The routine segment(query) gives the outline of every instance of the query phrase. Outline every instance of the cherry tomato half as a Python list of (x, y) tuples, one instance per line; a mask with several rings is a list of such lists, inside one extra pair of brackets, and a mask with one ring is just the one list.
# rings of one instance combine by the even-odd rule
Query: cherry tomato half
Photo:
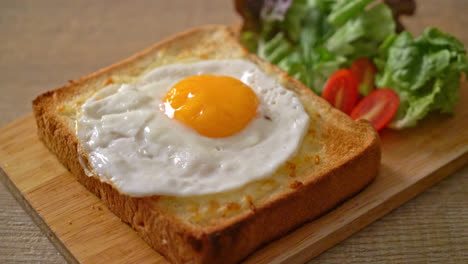
[(340, 69), (331, 75), (327, 81), (325, 85), (323, 90), (322, 97), (335, 107), (344, 112), (348, 114), (350, 113), (355, 105), (358, 98), (357, 81), (355, 77), (351, 71), (347, 69)]
[(374, 90), (375, 90), (374, 79), (377, 70), (373, 63), (369, 59), (365, 58), (359, 58), (354, 61), (350, 68), (351, 72), (355, 75), (358, 85), (358, 90), (359, 94), (366, 96)]
[(391, 120), (394, 116), (398, 108), (399, 104), (399, 99), (398, 94), (394, 91), (390, 89), (379, 89), (372, 92), (361, 100), (357, 105), (352, 111), (350, 117), (355, 120), (358, 119), (365, 119), (370, 121), (374, 126), (377, 131), (378, 131), (385, 127)]

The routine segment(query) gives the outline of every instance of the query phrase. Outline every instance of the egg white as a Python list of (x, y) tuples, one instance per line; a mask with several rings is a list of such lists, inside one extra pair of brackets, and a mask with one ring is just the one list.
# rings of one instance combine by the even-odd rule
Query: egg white
[[(309, 118), (298, 98), (292, 91), (288, 90), (249, 61), (237, 59), (238, 60), (213, 60), (182, 64), (174, 64), (157, 68), (147, 74), (136, 85), (110, 85), (100, 90), (83, 104), (81, 116), (77, 122), (77, 134), (82, 146), (88, 154), (92, 169), (101, 180), (113, 184), (121, 193), (136, 197), (156, 195), (190, 196), (220, 192), (236, 188), (250, 182), (270, 176), (289, 159), (295, 155), (308, 128)], [(212, 138), (201, 136), (194, 130), (165, 115), (161, 109), (162, 100), (169, 89), (178, 82), (190, 76), (200, 74), (226, 75), (240, 80), (252, 88), (260, 102), (256, 116), (246, 128), (232, 136), (224, 138)]]

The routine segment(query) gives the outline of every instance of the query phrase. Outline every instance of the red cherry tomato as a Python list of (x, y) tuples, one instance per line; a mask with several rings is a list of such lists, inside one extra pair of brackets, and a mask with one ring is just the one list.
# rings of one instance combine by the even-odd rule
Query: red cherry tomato
[(348, 114), (350, 113), (355, 105), (358, 98), (357, 81), (355, 77), (351, 71), (347, 69), (340, 69), (331, 75), (327, 81), (325, 85), (323, 90), (322, 97), (335, 107), (344, 112)]
[(396, 92), (390, 89), (379, 89), (372, 92), (361, 100), (357, 105), (352, 111), (350, 117), (355, 120), (358, 119), (365, 119), (370, 121), (374, 126), (377, 131), (378, 131), (385, 127), (391, 120), (394, 116), (398, 108), (399, 104), (399, 98)]
[(376, 75), (377, 70), (373, 63), (369, 59), (365, 58), (359, 58), (354, 61), (350, 68), (351, 71), (355, 76), (357, 80), (359, 94), (366, 96), (374, 90), (375, 90), (374, 79), (375, 73)]

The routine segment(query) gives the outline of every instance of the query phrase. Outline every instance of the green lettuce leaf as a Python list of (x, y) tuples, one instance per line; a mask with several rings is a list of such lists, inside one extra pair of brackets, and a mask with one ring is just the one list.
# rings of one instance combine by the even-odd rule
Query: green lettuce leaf
[(305, 0), (297, 0), (292, 3), (290, 7), (287, 11), (283, 20), (280, 27), (282, 31), (283, 31), (287, 34), (289, 39), (296, 43), (299, 41), (300, 32), (303, 25), (303, 21), (309, 12), (311, 7), (310, 3)]
[(377, 4), (368, 11), (364, 11), (355, 19), (347, 21), (342, 27), (338, 28), (334, 34), (328, 39), (326, 45), (328, 49), (336, 54), (348, 56), (357, 55), (353, 57), (365, 57), (374, 55), (377, 50), (377, 46), (389, 36), (395, 32), (395, 23), (393, 19), (391, 10), (385, 4)]
[(333, 6), (330, 14), (328, 18), (329, 23), (336, 27), (343, 25), (347, 21), (356, 17), (363, 12), (366, 6), (376, 0), (337, 0)]
[(452, 113), (454, 106), (458, 100), (459, 81), (461, 72), (468, 72), (468, 65), (466, 53), (461, 42), (452, 36), (443, 33), (439, 30), (434, 28), (427, 28), (420, 37), (414, 39), (409, 32), (403, 32), (398, 36), (392, 35), (380, 46), (378, 55), (374, 61), (380, 73), (376, 76), (376, 86), (382, 88), (391, 88), (399, 94), (400, 100), (400, 105), (396, 115), (390, 124), (391, 128), (400, 129), (413, 126), (430, 112), (437, 111), (444, 113)]
[[(385, 4), (378, 4), (365, 11), (366, 5), (373, 1), (354, 0), (350, 1), (330, 0), (294, 0), (284, 15), (275, 15), (263, 20), (262, 29), (256, 34), (247, 31), (241, 36), (241, 40), (250, 50), (254, 50), (261, 58), (276, 64), (307, 85), (316, 93), (320, 94), (326, 81), (331, 74), (342, 67), (349, 66), (355, 58), (365, 56), (371, 57), (376, 54), (379, 44), (396, 30), (391, 11)], [(343, 18), (348, 20), (339, 27), (330, 24), (332, 13), (339, 20)]]
[(262, 58), (273, 63), (277, 64), (290, 54), (294, 52), (294, 48), (286, 38), (282, 32), (278, 32), (272, 39), (268, 41), (260, 40), (257, 54)]

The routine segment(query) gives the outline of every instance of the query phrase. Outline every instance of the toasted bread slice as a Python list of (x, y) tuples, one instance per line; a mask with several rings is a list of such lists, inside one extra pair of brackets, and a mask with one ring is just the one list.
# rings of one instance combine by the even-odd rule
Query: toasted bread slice
[[(34, 100), (33, 107), (40, 137), (45, 144), (84, 186), (100, 198), (124, 222), (132, 226), (146, 242), (173, 263), (236, 263), (263, 244), (286, 233), (296, 227), (323, 214), (358, 192), (373, 180), (377, 173), (380, 162), (380, 141), (377, 133), (367, 121), (353, 121), (346, 115), (330, 106), (327, 102), (314, 94), (304, 85), (280, 69), (247, 52), (237, 40), (234, 32), (227, 26), (205, 26), (179, 34), (125, 60), (68, 84), (56, 90), (45, 93)], [(311, 120), (309, 129), (297, 156), (290, 160), (272, 176), (263, 180), (252, 182), (238, 189), (215, 194), (186, 197), (155, 196), (142, 198), (135, 198), (124, 195), (110, 185), (100, 181), (98, 177), (86, 175), (87, 157), (78, 151), (80, 143), (76, 137), (75, 122), (83, 103), (95, 91), (110, 83), (133, 83), (150, 70), (163, 65), (198, 61), (208, 59), (224, 59), (242, 58), (253, 62), (266, 73), (273, 77), (285, 87), (296, 92)]]

